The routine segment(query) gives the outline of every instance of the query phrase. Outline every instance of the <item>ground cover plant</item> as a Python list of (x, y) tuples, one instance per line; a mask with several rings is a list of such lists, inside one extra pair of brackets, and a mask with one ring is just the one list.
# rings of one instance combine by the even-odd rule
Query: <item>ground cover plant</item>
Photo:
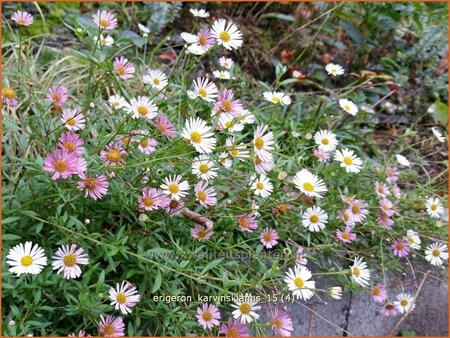
[[(3, 4), (2, 31), (2, 124), (3, 128), (2, 217), (2, 314), (4, 335), (79, 336), (291, 335), (294, 329), (286, 302), (305, 308), (314, 297), (332, 302), (346, 293), (370, 293), (382, 316), (392, 316), (392, 324), (413, 311), (423, 276), (447, 281), (447, 97), (446, 32), (436, 30), (438, 21), (447, 16), (445, 4), (196, 4), (174, 3), (9, 3)], [(403, 284), (389, 285), (386, 277), (400, 271), (413, 272), (416, 294), (405, 293)], [(355, 11), (382, 33), (377, 34), (350, 20)], [(262, 310), (268, 311), (270, 319), (262, 320)]]

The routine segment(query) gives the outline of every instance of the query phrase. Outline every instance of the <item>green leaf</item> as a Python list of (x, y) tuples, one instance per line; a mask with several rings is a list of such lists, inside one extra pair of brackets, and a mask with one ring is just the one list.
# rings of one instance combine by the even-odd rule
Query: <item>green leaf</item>
[(162, 276), (160, 271), (158, 268), (156, 275), (154, 284), (152, 288), (152, 293), (154, 293), (160, 289), (162, 282)]
[(345, 21), (342, 21), (340, 25), (353, 41), (358, 45), (359, 45), (362, 43), (363, 39), (363, 37), (358, 28), (349, 22)]
[(5, 241), (13, 241), (19, 239), (23, 238), (22, 237), (14, 234), (3, 234), (2, 236), (2, 240)]
[(438, 101), (434, 102), (428, 109), (427, 111), (428, 113), (433, 114), (434, 119), (443, 125), (443, 126), (447, 126), (448, 122), (448, 105), (438, 100)]
[(295, 17), (291, 15), (287, 15), (282, 13), (268, 13), (260, 16), (261, 19), (277, 19), (291, 22), (295, 22)]
[(217, 259), (207, 264), (200, 274), (201, 275), (205, 274), (208, 271), (220, 264), (223, 260), (224, 259)]
[(7, 224), (13, 223), (18, 220), (22, 218), (19, 216), (11, 216), (13, 217), (8, 217), (2, 220), (2, 224), (3, 226)]

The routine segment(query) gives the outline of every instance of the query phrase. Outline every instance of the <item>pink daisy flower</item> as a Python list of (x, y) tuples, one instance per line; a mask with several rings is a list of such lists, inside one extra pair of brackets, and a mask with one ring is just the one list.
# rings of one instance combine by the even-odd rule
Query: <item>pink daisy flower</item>
[(63, 245), (57, 249), (53, 258), (52, 266), (53, 270), (57, 270), (57, 274), (63, 272), (64, 278), (68, 279), (80, 277), (82, 273), (81, 269), (78, 265), (87, 265), (89, 262), (86, 254), (83, 248), (79, 248), (74, 244), (70, 245)]
[(85, 120), (84, 116), (79, 109), (64, 109), (61, 118), (61, 122), (66, 125), (64, 126), (69, 130), (74, 131), (81, 130), (85, 128)]
[(53, 102), (54, 105), (60, 106), (67, 101), (68, 97), (68, 92), (66, 87), (62, 86), (54, 86), (49, 88), (47, 96), (47, 99)]
[(397, 238), (393, 243), (391, 246), (394, 255), (400, 257), (404, 257), (408, 255), (410, 251), (410, 245), (409, 241), (405, 238)]
[(382, 307), (380, 312), (385, 316), (394, 316), (398, 314), (398, 311), (394, 304), (390, 303), (392, 302), (388, 302)]
[(260, 174), (266, 175), (268, 172), (272, 171), (275, 167), (275, 165), (273, 161), (271, 160), (262, 160), (256, 153), (253, 159), (253, 160), (256, 172), (257, 172)]
[(117, 282), (116, 288), (112, 287), (109, 290), (109, 298), (112, 302), (111, 301), (111, 305), (115, 306), (115, 310), (120, 310), (121, 313), (125, 315), (132, 312), (131, 308), (133, 308), (140, 300), (140, 296), (134, 285), (124, 280), (120, 285)]
[(106, 195), (108, 191), (109, 184), (105, 175), (97, 176), (99, 177), (88, 177), (84, 172), (78, 174), (82, 181), (77, 182), (77, 187), (81, 190), (85, 189), (85, 198), (89, 197), (95, 200), (100, 199)]
[(141, 195), (138, 200), (139, 208), (146, 210), (146, 211), (155, 210), (166, 207), (170, 202), (169, 197), (163, 193), (162, 189), (148, 188), (144, 188)]
[(239, 226), (242, 231), (251, 232), (256, 229), (258, 228), (258, 223), (253, 213), (248, 213), (241, 215), (237, 216), (237, 220), (239, 224)]
[(215, 45), (215, 40), (212, 36), (210, 30), (207, 28), (203, 28), (198, 32), (197, 37), (198, 44), (201, 50), (205, 52)]
[(353, 199), (351, 204), (348, 209), (348, 211), (352, 219), (355, 223), (361, 223), (366, 217), (369, 214), (368, 205), (367, 203), (361, 200), (357, 199)]
[(155, 120), (155, 124), (160, 133), (168, 137), (175, 137), (176, 135), (176, 131), (173, 125), (167, 117), (167, 116), (163, 114), (159, 114), (157, 118)]
[(117, 27), (117, 20), (115, 16), (112, 12), (104, 10), (98, 10), (93, 16), (93, 20), (96, 25), (101, 29), (107, 30), (111, 30)]
[(324, 163), (328, 162), (329, 161), (331, 157), (330, 158), (330, 153), (317, 149), (313, 149), (313, 156), (317, 158), (319, 162)]
[(336, 236), (341, 242), (346, 243), (350, 243), (356, 240), (356, 234), (351, 232), (350, 227), (346, 227), (344, 231), (336, 230)]
[(175, 216), (179, 214), (181, 209), (184, 207), (185, 203), (185, 201), (184, 200), (180, 198), (179, 200), (174, 199), (170, 199), (169, 203), (163, 208), (170, 214)]
[(376, 183), (375, 181), (375, 191), (378, 196), (383, 198), (388, 196), (389, 195), (390, 195), (389, 187), (388, 186), (377, 181)]
[(234, 95), (232, 90), (226, 90), (222, 92), (219, 92), (218, 96), (217, 101), (213, 109), (214, 114), (219, 114), (223, 112), (227, 113), (233, 116), (237, 116), (242, 115), (244, 110), (243, 105), (240, 99), (233, 100)]
[(397, 168), (395, 167), (387, 167), (385, 171), (385, 172), (387, 176), (387, 181), (391, 183), (393, 183), (397, 182), (399, 173)]
[(213, 233), (213, 231), (202, 226), (198, 224), (196, 224), (194, 228), (191, 228), (191, 236), (196, 239), (200, 241), (208, 240), (212, 235)]
[(113, 144), (115, 143), (111, 143), (106, 146), (105, 150), (102, 150), (100, 154), (101, 158), (104, 160), (106, 165), (110, 166), (114, 166), (121, 165), (125, 163), (123, 158), (128, 155), (128, 154), (121, 145)]
[(133, 63), (129, 62), (130, 61), (122, 56), (118, 57), (116, 57), (113, 63), (115, 73), (122, 79), (127, 79), (132, 78), (135, 71), (135, 67)]
[(65, 132), (61, 135), (57, 144), (57, 147), (61, 149), (66, 149), (68, 153), (72, 153), (78, 156), (82, 154), (84, 150), (83, 146), (84, 142), (78, 135), (69, 131)]
[(78, 169), (77, 174), (79, 175), (85, 173), (87, 170), (87, 161), (82, 157), (78, 157)]
[(397, 185), (393, 185), (391, 188), (391, 192), (396, 199), (399, 199), (401, 196), (401, 190)]
[(220, 313), (217, 307), (211, 304), (205, 303), (201, 305), (203, 306), (197, 308), (197, 315), (198, 323), (205, 329), (211, 329), (215, 326), (219, 326), (220, 324), (219, 319), (221, 318)]
[(11, 17), (11, 20), (15, 21), (18, 25), (27, 26), (31, 25), (33, 22), (33, 17), (29, 12), (23, 11), (17, 11), (13, 13)]
[(356, 223), (352, 217), (351, 213), (348, 209), (344, 209), (339, 212), (339, 216), (346, 226), (351, 227), (355, 225), (356, 225)]
[(150, 154), (154, 152), (158, 143), (155, 139), (149, 138), (143, 138), (139, 143), (138, 148), (142, 153), (146, 154)]
[(262, 244), (264, 246), (269, 249), (275, 246), (278, 242), (277, 240), (280, 238), (276, 230), (272, 229), (267, 229), (267, 230), (261, 233), (259, 237)]
[(57, 149), (52, 153), (47, 155), (45, 159), (43, 168), (47, 172), (53, 173), (52, 179), (56, 180), (60, 178), (68, 178), (74, 174), (78, 172), (78, 158), (75, 154), (66, 152), (66, 150)]
[(379, 205), (382, 212), (388, 216), (392, 216), (395, 214), (395, 210), (393, 210), (393, 203), (389, 200), (385, 198), (383, 198), (383, 199), (379, 201)]
[(387, 291), (384, 285), (382, 284), (378, 284), (372, 288), (372, 296), (375, 302), (379, 303), (383, 303), (386, 301), (387, 297)]
[(293, 325), (292, 320), (288, 313), (288, 312), (282, 310), (276, 309), (275, 310), (275, 314), (272, 320), (272, 328), (276, 334), (277, 334), (283, 337), (290, 336), (291, 336), (291, 331), (293, 331)]
[(390, 219), (388, 215), (383, 212), (380, 212), (377, 217), (378, 223), (386, 227), (391, 227), (393, 226), (395, 222), (391, 219)]
[(206, 207), (211, 206), (217, 204), (216, 192), (214, 188), (213, 187), (209, 187), (207, 182), (203, 181), (199, 181), (195, 186), (194, 189), (197, 199), (202, 206)]
[(106, 316), (106, 318), (105, 318), (101, 315), (100, 314), (101, 319), (100, 320), (98, 329), (99, 333), (107, 337), (113, 337), (124, 336), (125, 334), (125, 326), (122, 318), (120, 317), (114, 317), (110, 315)]
[(12, 108), (16, 107), (19, 103), (20, 101), (17, 97), (15, 90), (9, 87), (5, 87), (3, 88), (2, 89), (2, 100), (7, 106)]
[(238, 319), (234, 319), (231, 317), (229, 317), (227, 323), (228, 324), (223, 324), (221, 325), (219, 333), (223, 334), (227, 337), (234, 337), (249, 336), (249, 332), (247, 326), (241, 323)]

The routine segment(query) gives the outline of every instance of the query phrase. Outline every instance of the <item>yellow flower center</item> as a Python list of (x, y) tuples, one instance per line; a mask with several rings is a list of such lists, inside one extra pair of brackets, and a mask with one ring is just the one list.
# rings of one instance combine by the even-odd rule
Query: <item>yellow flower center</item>
[(303, 186), (304, 190), (308, 192), (312, 192), (314, 191), (314, 187), (313, 184), (312, 184), (308, 182), (304, 183)]
[(154, 85), (159, 85), (160, 84), (160, 80), (158, 78), (154, 78), (153, 81)]
[(126, 71), (124, 66), (120, 65), (118, 65), (116, 69), (117, 73), (122, 76), (126, 74)]
[(69, 118), (66, 122), (68, 125), (72, 127), (76, 125), (76, 120), (72, 117), (73, 118)]
[(244, 303), (240, 305), (240, 309), (239, 307), (241, 313), (245, 315), (249, 314), (251, 310), (251, 306), (249, 304), (245, 303)]
[(120, 292), (116, 295), (116, 299), (117, 303), (121, 304), (125, 304), (127, 300), (127, 296), (122, 292)]
[(97, 180), (94, 178), (86, 178), (84, 182), (87, 189), (91, 191), (95, 190), (97, 187)]
[(432, 256), (437, 257), (439, 257), (441, 253), (439, 249), (435, 249), (433, 250), (432, 251)]
[(204, 311), (202, 315), (202, 319), (206, 321), (211, 321), (212, 317), (212, 314), (208, 311)]
[(68, 167), (68, 165), (66, 161), (61, 160), (57, 160), (54, 165), (54, 168), (57, 172), (62, 173), (66, 171)]
[(142, 116), (144, 116), (148, 114), (148, 110), (147, 107), (143, 106), (140, 106), (137, 108), (137, 112)]
[(120, 101), (115, 101), (114, 104), (114, 106), (119, 107), (121, 105)]
[(402, 305), (400, 306), (406, 307), (408, 305), (408, 301), (404, 299), (402, 300), (401, 300), (400, 304)]
[(74, 254), (70, 253), (66, 255), (65, 255), (63, 259), (63, 262), (66, 267), (74, 267), (72, 266), (76, 265), (76, 256)]
[(120, 152), (115, 149), (110, 149), (107, 154), (107, 159), (112, 162), (119, 162), (121, 160), (121, 156)]
[(352, 213), (357, 214), (360, 212), (360, 208), (359, 205), (355, 204), (356, 205), (353, 205), (351, 209)]
[(342, 236), (343, 239), (347, 240), (351, 237), (350, 236), (348, 232), (343, 232), (341, 236)]
[(179, 204), (178, 201), (174, 200), (171, 200), (170, 204), (169, 202), (169, 206), (171, 209), (175, 209), (178, 208)]
[(201, 239), (205, 238), (207, 233), (206, 232), (205, 230), (199, 230), (197, 234), (197, 236)]
[(175, 183), (170, 183), (168, 187), (168, 190), (173, 194), (175, 194), (179, 192), (179, 188), (177, 184)]
[(272, 102), (276, 104), (280, 102), (280, 98), (276, 97), (273, 97), (272, 100)]
[(229, 328), (227, 332), (227, 337), (238, 337), (239, 335), (239, 333), (237, 329), (233, 327), (234, 328)]
[(221, 103), (221, 105), (224, 111), (229, 112), (233, 111), (232, 110), (232, 104), (230, 100), (223, 100)]
[(403, 250), (405, 246), (404, 243), (400, 242), (396, 245), (397, 250)]
[(224, 31), (222, 32), (221, 32), (219, 36), (220, 40), (222, 40), (224, 42), (229, 42), (231, 39), (231, 37), (229, 33), (225, 31)]
[(322, 139), (322, 144), (324, 145), (328, 145), (329, 143), (329, 139), (325, 138)]
[(278, 211), (282, 213), (286, 212), (288, 210), (288, 206), (285, 204), (280, 204), (278, 207)]
[(226, 121), (224, 124), (224, 125), (226, 128), (230, 128), (234, 126), (235, 125), (231, 122), (233, 121)]
[(104, 325), (104, 331), (106, 335), (113, 335), (115, 332), (115, 330), (113, 326), (109, 324), (105, 324), (107, 325)]
[(436, 204), (432, 204), (430, 208), (431, 208), (432, 211), (436, 211), (437, 209), (437, 205)]
[(263, 237), (266, 242), (268, 242), (272, 241), (272, 234), (270, 232), (266, 232)]
[(248, 219), (249, 218), (243, 218), (239, 220), (239, 222), (242, 228), (247, 228), (249, 227), (249, 223), (250, 223)]
[(256, 187), (258, 190), (262, 190), (264, 188), (264, 184), (261, 182), (257, 182)]
[(167, 128), (162, 124), (159, 124), (156, 126), (158, 130), (162, 133), (166, 133), (167, 132)]
[(19, 18), (17, 21), (18, 24), (21, 25), (25, 25), (26, 24), (26, 20), (23, 18)]
[(346, 104), (345, 106), (344, 104), (344, 110), (349, 111), (351, 109), (350, 105)]
[(283, 325), (283, 323), (282, 323), (281, 319), (278, 318), (273, 321), (273, 325), (274, 325), (276, 329), (281, 329)]
[(109, 21), (105, 19), (103, 19), (103, 18), (99, 20), (99, 25), (104, 28), (107, 28), (109, 25)]
[(100, 38), (100, 42), (102, 45), (106, 44), (106, 38), (102, 37), (104, 38)]
[(60, 94), (56, 93), (53, 93), (51, 96), (53, 101), (60, 101), (61, 99), (61, 98)]
[(153, 206), (154, 202), (152, 198), (148, 197), (144, 197), (146, 198), (143, 198), (143, 203), (146, 207), (150, 207)]
[(353, 162), (352, 158), (348, 157), (344, 157), (343, 160), (343, 161), (347, 166), (348, 164), (348, 166), (353, 164)]
[(33, 258), (30, 256), (23, 256), (21, 260), (21, 264), (26, 267), (30, 266), (33, 262)]
[(239, 155), (239, 151), (236, 149), (231, 149), (230, 152), (231, 156), (236, 157)]
[(3, 96), (7, 98), (8, 99), (12, 99), (16, 97), (16, 92), (11, 88), (7, 87), (3, 89)]
[(297, 288), (302, 288), (304, 286), (304, 282), (302, 278), (298, 277), (296, 279), (295, 277), (294, 283)]
[(201, 97), (206, 98), (208, 95), (207, 91), (203, 88), (200, 88), (198, 91), (198, 93)]
[(254, 160), (255, 165), (259, 165), (263, 162), (262, 161), (258, 155), (256, 155), (254, 159)]
[(146, 148), (149, 144), (149, 143), (148, 139), (143, 139), (140, 143), (140, 145), (144, 148)]
[(209, 168), (208, 164), (204, 163), (202, 163), (201, 165), (200, 163), (199, 170), (202, 174), (204, 174), (208, 173), (209, 169)]
[(320, 218), (316, 215), (311, 215), (310, 218), (310, 222), (313, 223), (317, 223), (319, 219)]
[(207, 39), (205, 35), (201, 35), (199, 38), (199, 44), (202, 46), (206, 45), (207, 41)]
[(353, 274), (356, 278), (360, 277), (361, 272), (359, 268), (358, 267), (354, 267), (353, 270)]
[(375, 287), (373, 290), (373, 295), (375, 296), (379, 296), (381, 292), (379, 288)]
[(197, 144), (201, 142), (202, 141), (202, 137), (200, 133), (196, 131), (193, 131), (192, 133), (191, 131), (190, 138), (193, 143), (197, 143)]
[(414, 240), (412, 236), (407, 236), (407, 239), (408, 241), (411, 245), (414, 244)]
[(256, 137), (254, 140), (254, 144), (256, 149), (261, 150), (264, 146), (265, 143), (263, 138), (261, 137)]
[(76, 147), (74, 143), (70, 142), (66, 142), (65, 141), (64, 146), (69, 152), (74, 152), (74, 151)]
[(207, 198), (207, 194), (203, 191), (199, 191), (197, 194), (197, 196), (200, 200), (204, 202), (204, 200), (205, 202)]

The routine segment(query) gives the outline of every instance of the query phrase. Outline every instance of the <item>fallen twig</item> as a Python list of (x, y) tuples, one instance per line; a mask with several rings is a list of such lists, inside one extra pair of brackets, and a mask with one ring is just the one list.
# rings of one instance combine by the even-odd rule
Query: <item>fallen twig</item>
[(182, 208), (180, 211), (183, 216), (190, 219), (199, 224), (204, 226), (208, 229), (212, 229), (213, 225), (212, 221), (206, 217), (199, 214), (187, 208)]

